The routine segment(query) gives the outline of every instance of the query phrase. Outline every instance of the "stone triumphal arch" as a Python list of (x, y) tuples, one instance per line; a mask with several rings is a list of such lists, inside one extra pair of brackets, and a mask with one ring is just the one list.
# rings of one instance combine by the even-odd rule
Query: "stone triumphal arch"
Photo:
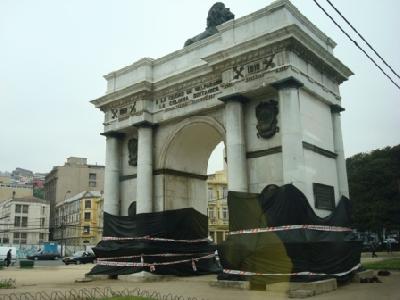
[(340, 123), (341, 102), (339, 85), (353, 73), (333, 55), (334, 42), (317, 28), (288, 1), (278, 1), (250, 15), (228, 21), (210, 31), (211, 35), (199, 40), (193, 39), (183, 48), (158, 59), (144, 58), (126, 67), (106, 75), (107, 94), (91, 102), (105, 113), (103, 134), (106, 138), (105, 211), (115, 215), (127, 215), (135, 205), (137, 213), (150, 212), (187, 207), (193, 207), (206, 214), (206, 197), (207, 161), (211, 152), (220, 141), (225, 142), (229, 191), (260, 192), (266, 185), (292, 183), (304, 193), (318, 214), (327, 215), (341, 195), (349, 196)]

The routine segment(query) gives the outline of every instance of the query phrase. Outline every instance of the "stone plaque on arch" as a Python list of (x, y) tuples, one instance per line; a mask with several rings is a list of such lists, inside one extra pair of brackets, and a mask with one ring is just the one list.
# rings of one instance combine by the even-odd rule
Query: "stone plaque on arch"
[(274, 100), (271, 100), (266, 102), (262, 102), (257, 105), (255, 113), (258, 121), (256, 126), (257, 130), (257, 136), (266, 139), (273, 137), (275, 133), (279, 131), (279, 127), (277, 125), (278, 106), (278, 102)]

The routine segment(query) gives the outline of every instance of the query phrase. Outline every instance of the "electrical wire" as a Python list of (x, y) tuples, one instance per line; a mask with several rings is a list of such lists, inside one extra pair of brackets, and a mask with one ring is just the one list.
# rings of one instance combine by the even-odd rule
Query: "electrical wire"
[(395, 82), (393, 80), (382, 68), (382, 67), (378, 65), (372, 57), (368, 55), (368, 53), (356, 42), (358, 41), (353, 40), (347, 32), (334, 20), (332, 16), (328, 14), (328, 12), (316, 1), (318, 0), (313, 0), (316, 5), (322, 10), (327, 17), (331, 19), (331, 20), (342, 32), (343, 33), (354, 43), (359, 50), (363, 52), (366, 57), (371, 61), (373, 62), (373, 64), (387, 77), (400, 91), (400, 86)]
[(380, 58), (385, 65), (391, 70), (394, 75), (396, 75), (400, 80), (400, 76), (395, 71), (384, 59), (370, 44), (348, 20), (346, 17), (344, 17), (342, 13), (334, 6), (330, 0), (326, 0), (329, 4), (342, 18), (358, 35), (366, 44), (375, 54), (376, 56)]

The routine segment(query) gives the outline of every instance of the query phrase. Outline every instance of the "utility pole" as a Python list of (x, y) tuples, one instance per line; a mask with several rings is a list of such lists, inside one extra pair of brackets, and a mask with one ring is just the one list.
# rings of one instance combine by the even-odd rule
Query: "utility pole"
[(61, 237), (61, 256), (65, 255), (64, 254), (64, 232), (65, 226), (64, 222), (65, 214), (65, 201), (68, 193), (69, 194), (72, 192), (69, 190), (65, 192), (64, 199), (61, 209), (60, 223)]

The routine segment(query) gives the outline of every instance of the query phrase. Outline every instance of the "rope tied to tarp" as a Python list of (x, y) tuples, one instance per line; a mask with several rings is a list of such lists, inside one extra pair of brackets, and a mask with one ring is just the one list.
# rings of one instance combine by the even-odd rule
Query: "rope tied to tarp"
[(348, 270), (343, 272), (330, 274), (326, 273), (317, 273), (313, 272), (305, 271), (294, 273), (267, 273), (253, 272), (237, 270), (225, 269), (223, 269), (223, 273), (228, 274), (234, 275), (251, 276), (343, 276), (348, 274), (358, 269), (361, 265), (362, 264), (357, 264), (357, 265)]
[[(192, 268), (193, 266), (193, 262), (205, 259), (209, 259), (214, 257), (216, 256), (215, 252), (207, 255), (193, 259), (193, 258), (168, 262), (161, 262), (157, 263), (155, 262), (151, 263), (147, 263), (143, 261), (139, 262), (123, 262), (115, 261), (99, 260), (95, 263), (98, 265), (109, 266), (140, 267), (161, 266), (171, 265), (189, 262), (192, 262)], [(197, 266), (196, 269), (197, 271)]]
[(141, 262), (144, 257), (169, 257), (186, 256), (205, 255), (211, 254), (208, 252), (206, 253), (170, 253), (150, 254), (145, 254), (129, 256), (108, 257), (98, 257), (97, 260), (99, 261), (103, 261), (119, 259), (128, 259), (141, 258)]
[(352, 230), (351, 228), (345, 227), (336, 226), (314, 225), (285, 225), (283, 226), (269, 227), (261, 228), (247, 229), (229, 232), (228, 235), (247, 234), (255, 233), (272, 232), (282, 231), (295, 230), (301, 229), (310, 230), (322, 231), (335, 232), (351, 232)]
[(208, 238), (199, 239), (181, 240), (172, 239), (164, 238), (160, 238), (148, 236), (136, 237), (114, 237), (106, 236), (102, 238), (102, 241), (115, 241), (134, 240), (145, 240), (152, 241), (171, 242), (180, 242), (189, 243), (208, 242)]

